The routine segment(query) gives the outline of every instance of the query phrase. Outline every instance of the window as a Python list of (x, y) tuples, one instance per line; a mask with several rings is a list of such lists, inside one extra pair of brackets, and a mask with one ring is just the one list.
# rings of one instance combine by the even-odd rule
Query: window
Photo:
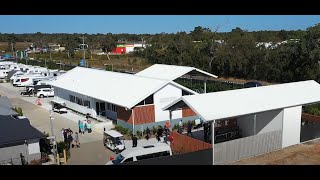
[(190, 95), (192, 94), (186, 91), (182, 90), (182, 96), (189, 95)]
[(71, 102), (75, 103), (75, 96), (69, 95), (69, 98)]
[(84, 100), (83, 102), (84, 106), (88, 107), (89, 109), (90, 107), (90, 101)]
[(83, 105), (83, 102), (81, 98), (76, 97), (76, 100), (77, 104), (82, 105)]
[(153, 104), (154, 102), (153, 98), (153, 94), (151, 95), (136, 105), (136, 106), (145, 105)]
[(145, 105), (149, 104), (153, 104), (154, 103), (153, 98), (153, 94), (151, 95), (145, 99)]
[(143, 155), (135, 157), (137, 158), (137, 160), (141, 160), (153, 158), (154, 154), (146, 154), (148, 155)]
[(109, 103), (107, 103), (107, 110), (108, 110), (116, 112), (117, 110), (116, 105)]
[(133, 161), (133, 157), (127, 159), (123, 162), (132, 162)]

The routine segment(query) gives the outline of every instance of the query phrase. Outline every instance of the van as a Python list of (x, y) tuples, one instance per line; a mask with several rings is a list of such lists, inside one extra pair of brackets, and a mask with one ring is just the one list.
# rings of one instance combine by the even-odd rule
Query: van
[(37, 94), (36, 96), (40, 98), (49, 97), (53, 97), (54, 95), (54, 89), (52, 88), (42, 88), (37, 90)]
[(162, 143), (157, 143), (155, 144), (149, 145), (136, 147), (131, 149), (127, 149), (122, 152), (113, 160), (109, 161), (106, 165), (123, 164), (121, 163), (136, 161), (154, 158), (166, 156), (171, 156), (172, 154), (171, 148), (168, 144)]

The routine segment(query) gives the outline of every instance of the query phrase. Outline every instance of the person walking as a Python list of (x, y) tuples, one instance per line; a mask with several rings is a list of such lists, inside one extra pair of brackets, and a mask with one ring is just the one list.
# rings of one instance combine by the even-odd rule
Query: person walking
[(80, 122), (80, 126), (79, 124), (80, 132), (80, 134), (84, 134), (84, 124), (81, 120)]
[(150, 130), (147, 126), (146, 133), (146, 139), (148, 140), (150, 137)]
[(79, 148), (80, 148), (80, 145), (78, 133), (76, 131), (74, 139), (75, 143), (75, 146)]
[(88, 133), (91, 133), (92, 131), (91, 127), (92, 127), (91, 121), (89, 120), (87, 120), (87, 127), (86, 125)]
[(192, 130), (192, 124), (189, 120), (187, 126), (187, 135), (189, 135), (190, 133), (191, 137), (193, 137)]
[(183, 126), (182, 120), (179, 121), (178, 133), (182, 134)]

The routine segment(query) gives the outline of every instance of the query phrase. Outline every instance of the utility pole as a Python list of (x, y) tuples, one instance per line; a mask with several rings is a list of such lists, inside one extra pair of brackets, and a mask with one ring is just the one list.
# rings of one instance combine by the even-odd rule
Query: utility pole
[(88, 64), (85, 60), (85, 52), (84, 48), (85, 44), (84, 43), (84, 39), (87, 37), (81, 36), (83, 37), (79, 37), (82, 38), (82, 44), (83, 56), (83, 60), (84, 60), (87, 67), (88, 67)]
[(52, 120), (55, 118), (52, 118), (52, 112), (53, 111), (49, 110), (50, 116), (50, 121), (51, 131), (51, 135), (53, 138), (53, 147), (54, 153), (53, 151), (54, 155), (54, 162), (56, 163), (57, 162), (56, 159), (57, 154), (56, 153), (56, 139), (54, 135), (53, 126)]

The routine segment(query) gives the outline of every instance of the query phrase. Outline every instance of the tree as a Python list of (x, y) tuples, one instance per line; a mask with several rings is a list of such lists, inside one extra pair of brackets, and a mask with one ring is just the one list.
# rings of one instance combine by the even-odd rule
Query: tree
[(115, 47), (116, 49), (116, 41), (111, 37), (113, 36), (108, 35), (107, 36), (103, 36), (105, 37), (100, 41), (100, 46), (102, 50), (102, 51), (107, 53), (108, 60), (110, 60), (108, 53), (110, 53)]

